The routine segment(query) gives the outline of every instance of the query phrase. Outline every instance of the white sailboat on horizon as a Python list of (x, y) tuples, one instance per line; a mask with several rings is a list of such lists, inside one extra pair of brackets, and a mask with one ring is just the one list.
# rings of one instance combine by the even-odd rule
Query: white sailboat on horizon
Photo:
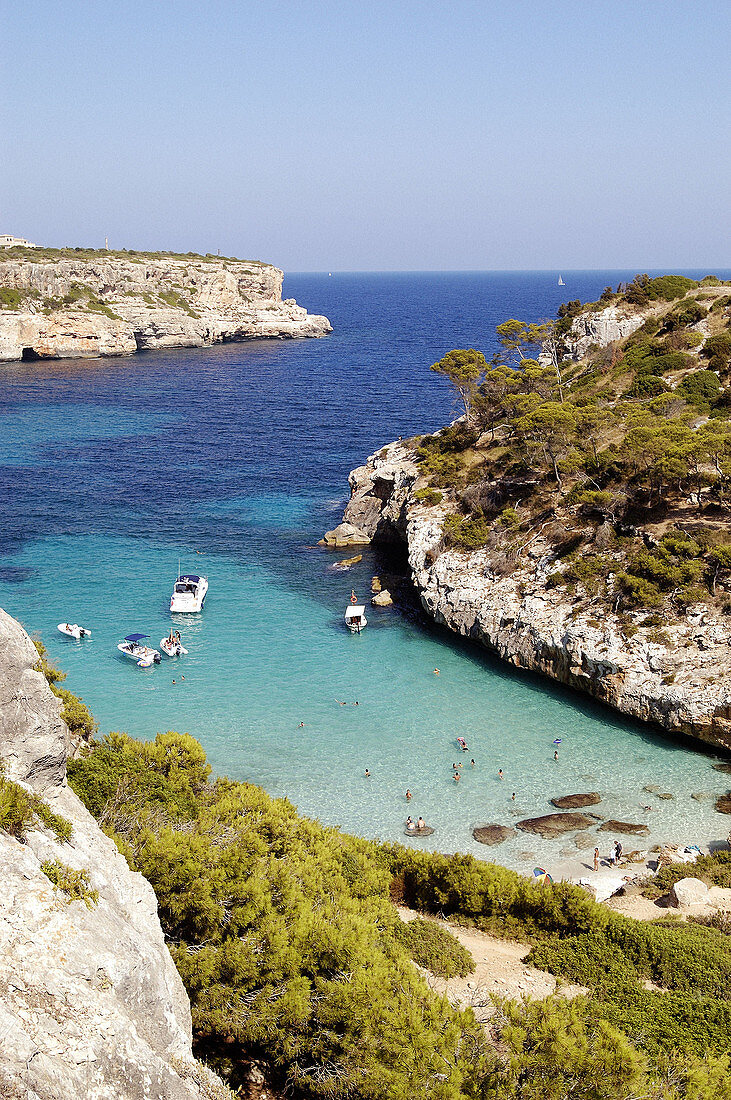
[(561, 275), (559, 275), (558, 280), (558, 285), (560, 286), (564, 286), (565, 284), (563, 280)]

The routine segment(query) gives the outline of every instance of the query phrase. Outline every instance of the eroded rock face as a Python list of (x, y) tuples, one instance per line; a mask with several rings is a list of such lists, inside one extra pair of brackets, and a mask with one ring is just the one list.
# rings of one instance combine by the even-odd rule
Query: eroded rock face
[(587, 829), (595, 824), (594, 820), (585, 814), (577, 813), (557, 813), (524, 820), (517, 823), (517, 830), (538, 834), (545, 839), (554, 839), (566, 833)]
[(425, 610), (434, 620), (466, 638), (483, 645), (514, 666), (535, 671), (592, 696), (627, 715), (731, 752), (731, 653), (727, 624), (705, 607), (692, 608), (684, 621), (665, 626), (670, 646), (650, 639), (641, 631), (627, 638), (621, 623), (608, 608), (581, 610), (567, 592), (546, 582), (556, 566), (552, 548), (537, 535), (518, 567), (506, 575), (485, 550), (465, 553), (443, 548), (442, 527), (445, 514), (454, 508), (450, 501), (431, 507), (416, 500), (415, 494), (424, 484), (410, 443), (396, 442), (383, 448), (350, 474), (351, 498), (343, 518), (377, 544), (398, 540), (406, 546), (411, 578)]
[[(66, 784), (65, 767), (68, 732), (59, 717), (59, 706), (41, 673), (33, 670), (38, 656), (29, 638), (17, 623), (0, 610), (0, 753), (8, 776), (38, 794), (74, 827), (70, 842), (62, 844), (44, 827), (28, 828), (24, 843), (0, 831), (0, 1033), (3, 1037), (0, 1064), (0, 1095), (52, 1100), (79, 1097), (95, 1100), (180, 1100), (226, 1095), (220, 1081), (192, 1060), (190, 1009), (187, 996), (164, 941), (153, 890), (142, 876), (130, 871), (123, 857)], [(44, 861), (58, 861), (76, 870), (85, 870), (100, 899), (90, 908), (57, 892), (40, 867)]]
[(582, 360), (592, 346), (602, 347), (624, 339), (640, 328), (646, 319), (646, 315), (635, 313), (628, 307), (609, 306), (603, 310), (581, 314), (573, 321), (570, 333), (566, 341), (567, 357), (576, 361)]
[[(268, 264), (223, 259), (106, 257), (102, 252), (95, 259), (0, 260), (0, 285), (37, 294), (22, 310), (0, 310), (0, 361), (27, 358), (88, 358), (127, 355), (143, 349), (203, 346), (224, 341), (260, 337), (319, 337), (333, 330), (326, 317), (310, 315), (292, 299), (281, 300), (282, 271)], [(83, 294), (70, 304), (60, 304), (64, 296), (78, 294), (78, 287), (88, 288), (113, 316), (98, 308), (90, 309)]]

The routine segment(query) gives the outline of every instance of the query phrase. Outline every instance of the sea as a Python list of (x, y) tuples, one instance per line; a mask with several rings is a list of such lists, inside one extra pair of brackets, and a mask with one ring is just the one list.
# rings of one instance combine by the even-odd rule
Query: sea
[[(126, 359), (0, 363), (0, 604), (41, 641), (98, 720), (100, 736), (117, 729), (145, 739), (165, 730), (187, 731), (202, 742), (215, 773), (261, 785), (273, 796), (288, 798), (304, 814), (356, 834), (447, 852), (467, 852), (522, 870), (568, 863), (577, 874), (592, 861), (569, 840), (547, 841), (520, 832), (500, 846), (487, 848), (472, 839), (473, 827), (548, 813), (552, 796), (599, 791), (598, 815), (646, 824), (652, 835), (637, 846), (669, 841), (698, 845), (726, 838), (728, 821), (713, 810), (713, 798), (728, 787), (709, 753), (633, 721), (545, 679), (516, 670), (428, 622), (416, 605), (368, 610), (369, 625), (361, 635), (350, 635), (342, 619), (352, 590), (367, 600), (372, 576), (388, 566), (369, 549), (347, 573), (332, 570), (338, 555), (316, 546), (323, 532), (338, 523), (348, 496), (348, 472), (389, 441), (438, 428), (455, 415), (450, 390), (428, 367), (455, 346), (497, 351), (495, 326), (506, 319), (545, 320), (567, 299), (595, 300), (605, 286), (633, 278), (634, 271), (563, 271), (564, 287), (555, 272), (327, 273), (287, 275), (283, 294), (333, 322), (333, 335), (315, 340), (256, 340), (207, 348), (148, 352)], [(202, 614), (175, 617), (189, 655), (143, 670), (119, 654), (116, 644), (131, 631), (148, 634), (155, 647), (170, 629), (169, 596), (178, 569), (208, 576), (210, 590)], [(435, 833), (417, 840), (404, 834), (406, 815), (423, 816)], [(79, 622), (93, 631), (82, 643), (63, 637), (56, 628), (61, 621)], [(451, 778), (454, 763), (463, 765), (459, 784)], [(606, 832), (595, 843), (608, 849)]]

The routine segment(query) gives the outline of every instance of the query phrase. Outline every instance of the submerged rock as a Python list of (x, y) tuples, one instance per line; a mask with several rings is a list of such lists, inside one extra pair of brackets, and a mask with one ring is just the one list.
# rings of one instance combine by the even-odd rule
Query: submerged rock
[(731, 814), (731, 790), (725, 794), (721, 795), (716, 799), (715, 810), (720, 813), (727, 814)]
[(598, 829), (599, 832), (611, 832), (629, 835), (646, 836), (650, 835), (650, 830), (647, 825), (624, 822), (611, 819), (601, 824)]
[(512, 837), (517, 835), (516, 830), (507, 826), (496, 824), (481, 826), (473, 828), (472, 835), (475, 840), (485, 845), (492, 846), (499, 844)]
[(597, 804), (601, 801), (600, 795), (594, 791), (589, 793), (579, 793), (551, 799), (551, 803), (559, 809), (564, 810), (580, 808)]
[(362, 560), (362, 554), (359, 554), (352, 557), (340, 560), (341, 561), (336, 562), (334, 568), (345, 569), (349, 568), (354, 565), (360, 563)]
[(563, 834), (579, 830), (584, 830), (593, 825), (593, 821), (589, 816), (579, 813), (557, 813), (524, 820), (517, 823), (517, 828), (522, 831), (538, 834), (545, 839), (555, 839)]

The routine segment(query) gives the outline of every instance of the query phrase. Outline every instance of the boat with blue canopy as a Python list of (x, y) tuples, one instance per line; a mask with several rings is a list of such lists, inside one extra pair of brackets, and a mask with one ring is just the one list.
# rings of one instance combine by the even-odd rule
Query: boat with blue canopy
[(161, 654), (153, 648), (143, 644), (144, 640), (151, 636), (140, 633), (134, 633), (125, 637), (123, 641), (118, 644), (117, 648), (124, 655), (135, 661), (139, 667), (146, 668), (161, 662)]

